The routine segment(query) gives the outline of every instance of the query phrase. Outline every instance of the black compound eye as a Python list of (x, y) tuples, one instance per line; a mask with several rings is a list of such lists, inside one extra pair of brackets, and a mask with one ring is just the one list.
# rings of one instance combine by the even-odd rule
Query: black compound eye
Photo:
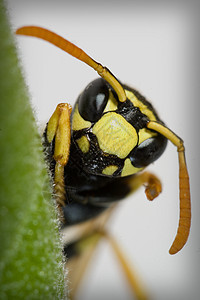
[(133, 151), (129, 155), (131, 162), (134, 166), (138, 168), (145, 167), (150, 164), (156, 160), (161, 156), (165, 149), (167, 144), (167, 139), (163, 136), (160, 133), (156, 136), (148, 139), (144, 141), (137, 147), (135, 147)]
[(78, 102), (78, 107), (80, 115), (87, 121), (96, 122), (100, 119), (103, 112), (106, 106), (109, 96), (109, 90), (105, 80), (101, 78), (98, 78), (90, 83), (79, 97)]

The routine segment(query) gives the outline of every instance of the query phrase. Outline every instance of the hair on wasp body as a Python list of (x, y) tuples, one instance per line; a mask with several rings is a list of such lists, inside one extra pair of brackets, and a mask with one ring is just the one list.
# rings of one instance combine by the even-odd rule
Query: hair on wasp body
[[(165, 126), (153, 107), (139, 92), (123, 84), (105, 67), (94, 60), (81, 49), (62, 37), (46, 29), (33, 26), (28, 26), (17, 29), (16, 34), (38, 37), (51, 43), (93, 68), (101, 77), (91, 82), (79, 96), (72, 111), (70, 104), (64, 103), (58, 104), (47, 125), (44, 135), (46, 147), (50, 164), (50, 168), (54, 178), (54, 186), (58, 204), (63, 216), (63, 226), (77, 228), (79, 238), (67, 247), (73, 254), (88, 253), (87, 259), (83, 259), (83, 270), (100, 237), (107, 238), (116, 254), (133, 289), (139, 299), (145, 299), (145, 295), (134, 274), (130, 271), (116, 242), (105, 232), (104, 228), (116, 202), (124, 198), (145, 183), (146, 188), (145, 192), (148, 199), (152, 200), (160, 194), (162, 188), (159, 179), (154, 175), (146, 171), (142, 172), (144, 168), (159, 158), (165, 149), (168, 139), (177, 147), (179, 163), (179, 192), (180, 212), (179, 223), (177, 233), (169, 253), (174, 254), (181, 250), (187, 241), (190, 229), (191, 215), (189, 178), (185, 158), (185, 151), (183, 141), (175, 133)], [(74, 278), (74, 291), (82, 276), (75, 273)]]

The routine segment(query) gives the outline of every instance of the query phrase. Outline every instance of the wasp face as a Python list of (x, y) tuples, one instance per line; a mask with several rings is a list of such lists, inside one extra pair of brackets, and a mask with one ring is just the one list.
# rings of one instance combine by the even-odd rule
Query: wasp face
[(149, 120), (158, 120), (158, 117), (153, 108), (138, 92), (125, 86), (124, 87), (127, 97), (126, 102), (119, 102), (117, 95), (110, 85), (104, 79), (100, 78), (90, 83), (79, 97), (76, 103), (74, 113), (72, 119), (72, 138), (82, 158), (84, 168), (90, 173), (109, 176), (125, 176), (133, 174), (139, 171), (159, 157), (165, 149), (166, 143), (166, 139), (160, 134), (147, 129), (146, 125)]

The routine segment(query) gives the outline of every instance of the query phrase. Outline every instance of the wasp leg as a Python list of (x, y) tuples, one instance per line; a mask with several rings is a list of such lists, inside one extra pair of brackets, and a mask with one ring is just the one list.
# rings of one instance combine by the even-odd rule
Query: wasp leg
[[(70, 287), (69, 298), (74, 299), (81, 282), (85, 274), (87, 268), (92, 258), (92, 256), (102, 236), (103, 235), (98, 232), (104, 230), (104, 229), (112, 214), (113, 210), (115, 210), (116, 205), (114, 204), (109, 208), (101, 215), (95, 218), (83, 223), (75, 225), (76, 228), (72, 227), (72, 232), (73, 234), (70, 239), (70, 232), (68, 231), (65, 233), (63, 230), (64, 239), (65, 243), (67, 243), (64, 249), (67, 258), (67, 262), (66, 267), (68, 271), (68, 280)], [(77, 236), (75, 242), (74, 241), (73, 236)]]
[(100, 232), (104, 238), (108, 241), (117, 257), (120, 263), (128, 282), (129, 282), (131, 289), (137, 300), (146, 300), (148, 299), (147, 294), (144, 288), (142, 283), (140, 281), (137, 274), (132, 270), (134, 270), (133, 267), (130, 267), (129, 261), (126, 257), (124, 253), (123, 253), (115, 239), (109, 235), (106, 231), (101, 231), (103, 232)]
[(105, 230), (100, 230), (102, 231), (97, 231), (75, 243), (66, 248), (66, 252), (69, 252), (69, 248), (75, 248), (71, 252), (75, 252), (75, 256), (69, 259), (67, 265), (69, 272), (69, 279), (71, 284), (70, 297), (71, 300), (75, 298), (76, 293), (82, 279), (85, 273), (86, 269), (99, 242), (102, 237), (108, 241), (117, 257), (118, 261), (119, 261), (127, 279), (130, 285), (132, 291), (134, 295), (136, 300), (147, 300), (148, 298), (146, 294), (145, 290), (137, 275), (129, 265), (129, 263), (125, 256), (116, 242)]
[(151, 201), (157, 197), (161, 192), (162, 190), (162, 186), (160, 180), (154, 174), (147, 172), (143, 172), (143, 173), (136, 175), (136, 176), (129, 179), (128, 179), (127, 183), (131, 189), (131, 193), (135, 191), (137, 189), (142, 185), (146, 186), (145, 187), (145, 193), (147, 197), (147, 199)]
[[(70, 283), (69, 299), (74, 300), (77, 293), (77, 291), (84, 276), (88, 266), (92, 258), (98, 244), (98, 243), (102, 236), (101, 235), (97, 233), (93, 233), (92, 235), (86, 237), (75, 243), (75, 251), (76, 253), (74, 257), (70, 258), (69, 259), (67, 263), (68, 277), (69, 285)], [(66, 252), (68, 252), (68, 249), (66, 249)]]
[(54, 189), (56, 196), (57, 203), (59, 208), (64, 205), (65, 199), (65, 195), (64, 172), (64, 166), (67, 164), (69, 156), (70, 142), (71, 135), (70, 134), (71, 131), (70, 126), (70, 116), (72, 108), (69, 104), (65, 103), (60, 103), (57, 107), (50, 119), (47, 125), (47, 139), (50, 144), (55, 137), (54, 158), (56, 162), (55, 168), (54, 185)]

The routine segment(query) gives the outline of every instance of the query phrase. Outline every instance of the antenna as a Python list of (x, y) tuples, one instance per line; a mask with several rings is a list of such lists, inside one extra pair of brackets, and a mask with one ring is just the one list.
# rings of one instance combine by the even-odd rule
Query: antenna
[(179, 224), (176, 236), (172, 245), (169, 251), (170, 254), (175, 254), (182, 249), (187, 241), (189, 235), (191, 223), (191, 211), (190, 192), (189, 177), (185, 157), (185, 149), (182, 140), (174, 133), (169, 129), (163, 125), (155, 121), (151, 121), (147, 124), (147, 128), (157, 131), (168, 139), (177, 147), (179, 162), (179, 187), (180, 209)]
[(104, 67), (99, 63), (94, 60), (81, 49), (72, 43), (60, 36), (53, 32), (43, 28), (35, 26), (26, 26), (20, 28), (16, 30), (16, 34), (21, 35), (31, 36), (39, 38), (45, 40), (63, 50), (77, 59), (82, 61), (91, 67), (103, 78), (111, 85), (117, 94), (118, 96), (119, 101), (122, 102), (126, 101), (126, 95), (124, 90), (121, 84), (120, 83), (112, 73), (105, 67)]

